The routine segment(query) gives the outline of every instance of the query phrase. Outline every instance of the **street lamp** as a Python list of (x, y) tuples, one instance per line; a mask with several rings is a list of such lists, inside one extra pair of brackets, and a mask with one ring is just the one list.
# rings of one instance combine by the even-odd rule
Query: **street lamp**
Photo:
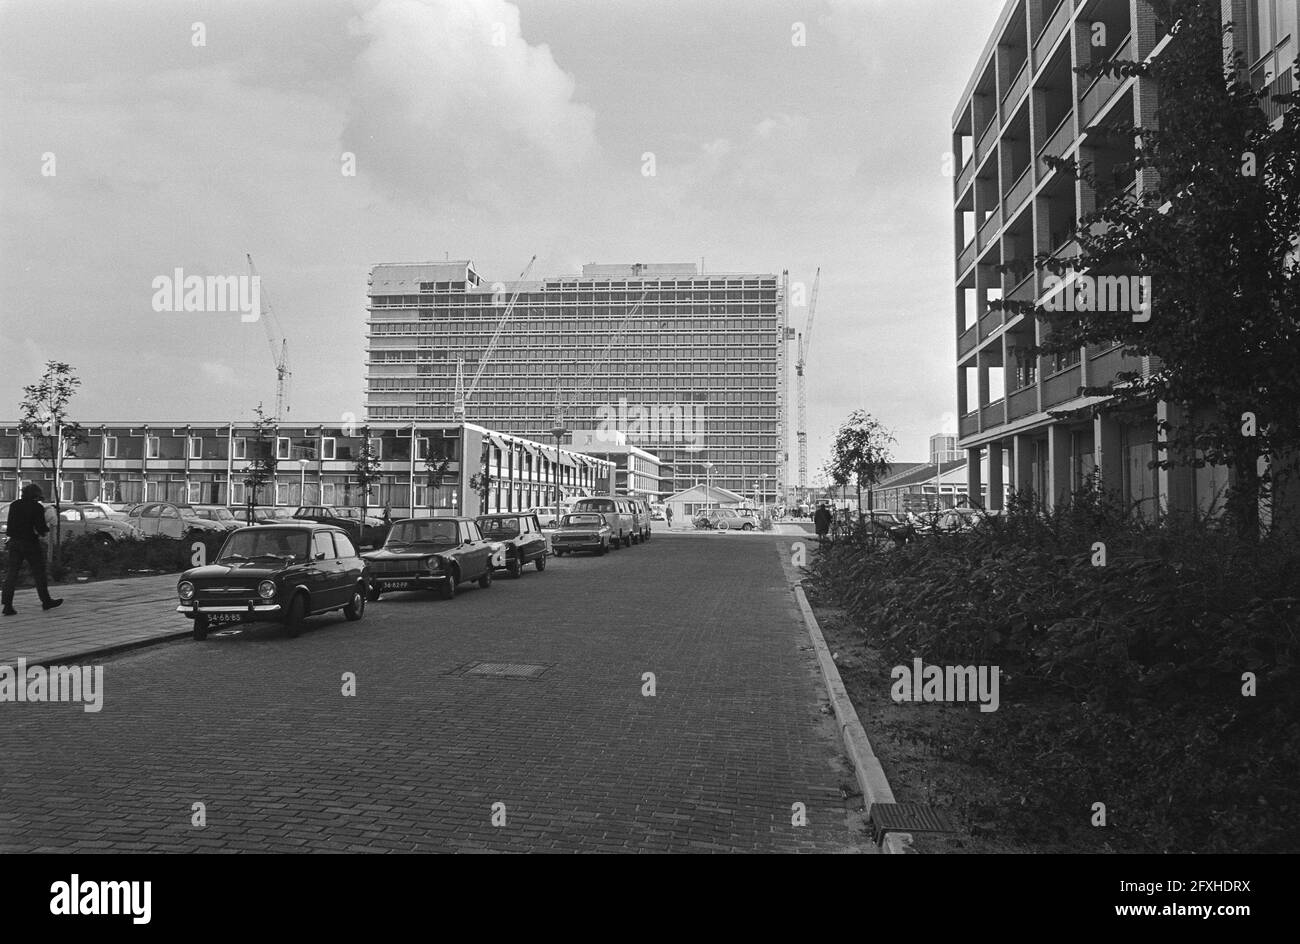
[(561, 515), (561, 502), (559, 480), (560, 450), (560, 443), (567, 430), (557, 416), (556, 422), (550, 431), (556, 442), (556, 451), (554, 471), (556, 509), (555, 524), (558, 528)]

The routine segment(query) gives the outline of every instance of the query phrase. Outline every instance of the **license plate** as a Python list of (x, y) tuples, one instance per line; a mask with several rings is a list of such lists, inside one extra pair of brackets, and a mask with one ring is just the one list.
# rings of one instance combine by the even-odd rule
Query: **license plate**
[(209, 614), (209, 624), (228, 624), (241, 622), (243, 614), (229, 613), (223, 614)]
[(402, 589), (408, 589), (411, 585), (411, 581), (385, 581), (383, 585), (385, 589), (393, 590)]

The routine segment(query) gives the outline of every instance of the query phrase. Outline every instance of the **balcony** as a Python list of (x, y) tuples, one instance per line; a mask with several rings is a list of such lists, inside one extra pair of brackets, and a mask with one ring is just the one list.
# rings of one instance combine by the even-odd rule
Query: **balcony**
[[(1287, 94), (1292, 93), (1294, 84), (1292, 72), (1289, 68), (1272, 81), (1267, 87), (1268, 96)], [(1272, 101), (1270, 97), (1265, 97), (1260, 104), (1270, 122), (1276, 122), (1289, 107), (1282, 103)]]
[(972, 350), (973, 350), (977, 342), (977, 330), (976, 325), (972, 325), (960, 334), (958, 340), (958, 358), (959, 360)]
[(984, 314), (979, 321), (979, 334), (980, 340), (986, 339), (994, 334), (1002, 325), (1004, 312), (1000, 309), (995, 309)]
[(957, 273), (959, 276), (966, 271), (970, 267), (974, 260), (976, 249), (974, 240), (971, 240), (959, 254), (957, 264)]
[(1031, 272), (1006, 294), (1007, 301), (1031, 302), (1035, 299), (1037, 290), (1035, 273)]
[[(1079, 115), (1081, 127), (1086, 127), (1093, 119), (1109, 102), (1127, 80), (1121, 76), (1100, 75), (1096, 77), (1080, 99)], [(1131, 34), (1122, 44), (1111, 59), (1122, 61), (1130, 55), (1133, 47)]]
[(1005, 424), (1005, 413), (1006, 403), (1004, 399), (999, 399), (981, 407), (980, 411), (981, 421), (981, 428), (986, 431)]
[(1081, 376), (1081, 367), (1077, 364), (1044, 380), (1042, 384), (1042, 407), (1047, 408), (1074, 398), (1078, 395)]
[(1075, 137), (1073, 116), (1068, 113), (1062, 121), (1039, 149), (1040, 171), (1044, 175), (1050, 172), (1050, 168), (1042, 160), (1047, 157), (1063, 157), (1073, 143)]
[(1007, 412), (1008, 420), (1014, 420), (1031, 414), (1037, 411), (1037, 384), (1032, 384), (1010, 394), (1007, 400)]
[(1044, 61), (1046, 56), (1065, 29), (1072, 16), (1073, 10), (1072, 0), (1061, 0), (1043, 30), (1034, 44), (1034, 54), (1033, 61), (1036, 67)]
[(1001, 213), (995, 210), (982, 222), (978, 228), (977, 239), (978, 248), (981, 252), (996, 233), (1001, 224)]
[(967, 161), (958, 174), (956, 182), (955, 196), (959, 197), (968, 187), (973, 176), (976, 161), (972, 159)]
[(1033, 181), (1028, 164), (1006, 193), (1004, 200), (1004, 207), (1008, 216), (1012, 216), (1028, 197), (1033, 190)]
[(1126, 358), (1121, 354), (1122, 348), (1117, 346), (1090, 357), (1088, 374), (1089, 378), (1089, 385), (1096, 387), (1105, 386), (1113, 382), (1120, 371), (1140, 371), (1141, 361), (1137, 358)]
[(1019, 100), (1028, 87), (1030, 71), (1027, 57), (1020, 69), (1012, 80), (1002, 99), (1002, 105), (1003, 115), (1006, 116)]
[(986, 128), (981, 134), (978, 140), (975, 161), (976, 166), (981, 163), (993, 147), (996, 142), (998, 134), (998, 122), (995, 115)]
[(976, 411), (964, 415), (959, 418), (959, 438), (964, 438), (968, 436), (973, 435), (979, 431), (980, 412)]

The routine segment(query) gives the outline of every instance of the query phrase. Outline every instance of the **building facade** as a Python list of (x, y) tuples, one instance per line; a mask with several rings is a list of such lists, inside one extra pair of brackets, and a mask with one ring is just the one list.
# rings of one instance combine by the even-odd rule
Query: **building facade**
[(623, 433), (611, 434), (605, 431), (573, 430), (569, 435), (569, 448), (576, 452), (608, 461), (612, 465), (611, 473), (613, 480), (612, 492), (619, 494), (637, 495), (656, 502), (667, 494), (663, 488), (664, 468), (658, 457), (627, 442)]
[[(13, 500), (27, 482), (39, 484), (48, 497), (69, 501), (99, 500), (114, 503), (168, 501), (178, 504), (243, 505), (251, 499), (247, 471), (259, 456), (275, 456), (275, 470), (256, 495), (256, 504), (292, 506), (319, 504), (387, 509), (400, 516), (470, 514), (554, 504), (555, 499), (606, 492), (613, 464), (604, 460), (471, 424), (375, 423), (356, 425), (284, 423), (262, 433), (249, 423), (126, 423), (83, 423), (83, 437), (75, 444), (56, 435), (53, 441), (23, 436), (15, 424), (0, 428), (0, 501)], [(377, 476), (364, 499), (357, 480), (356, 464), (368, 444)], [(48, 457), (60, 448), (65, 455), (57, 478)]]
[(696, 265), (586, 265), (581, 274), (513, 284), (487, 282), (469, 261), (445, 263), (386, 264), (373, 267), (369, 282), (366, 413), (370, 422), (435, 423), (452, 418), (459, 360), (468, 387), (516, 289), (520, 292), (497, 345), (466, 405), (466, 417), (485, 426), (546, 442), (558, 418), (565, 428), (620, 430), (631, 444), (657, 455), (678, 479), (663, 482), (665, 494), (698, 476), (699, 467), (711, 462), (714, 482), (739, 490), (766, 475), (770, 482), (783, 475), (786, 458), (784, 415), (788, 278), (771, 274), (702, 274)]
[[(989, 476), (991, 507), (998, 507), (1006, 484), (1051, 506), (1094, 475), (1147, 515), (1169, 508), (1211, 507), (1229, 483), (1224, 468), (1156, 470), (1149, 465), (1157, 456), (1157, 420), (1173, 418), (1163, 403), (1143, 421), (1122, 423), (1106, 409), (1109, 397), (1083, 395), (1084, 388), (1108, 387), (1121, 371), (1148, 373), (1160, 366), (1150, 358), (1125, 358), (1118, 346), (1090, 346), (1061, 357), (1030, 357), (1024, 352), (1044, 340), (1040, 325), (1027, 316), (989, 307), (997, 299), (1042, 303), (1047, 287), (1031, 260), (1045, 251), (1066, 259), (1078, 252), (1071, 235), (1079, 219), (1119, 192), (1141, 190), (1145, 171), (1115, 182), (1115, 170), (1133, 155), (1103, 131), (1153, 125), (1156, 105), (1154, 86), (1140, 77), (1082, 76), (1073, 69), (1106, 60), (1144, 60), (1167, 44), (1145, 0), (1008, 0), (953, 116), (953, 151), (960, 166), (954, 181), (956, 364), (960, 448), (967, 452), (968, 493), (983, 492), (982, 474)], [(1230, 35), (1246, 57), (1253, 83), (1277, 93), (1291, 90), (1299, 0), (1223, 0), (1223, 15), (1237, 26)], [(1096, 186), (1052, 170), (1046, 158), (1072, 159), (1093, 168)], [(1004, 461), (1012, 481), (1003, 482)]]

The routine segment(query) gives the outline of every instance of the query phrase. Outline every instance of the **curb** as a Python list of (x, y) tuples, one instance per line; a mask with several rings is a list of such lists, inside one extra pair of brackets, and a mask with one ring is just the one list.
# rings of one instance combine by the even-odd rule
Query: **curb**
[[(793, 588), (807, 631), (813, 645), (841, 732), (844, 745), (868, 809), (876, 802), (895, 803), (890, 785), (843, 684), (837, 668), (801, 585), (796, 584)], [(912, 844), (912, 835), (905, 833), (888, 833), (881, 849), (886, 854), (915, 854)]]
[(26, 658), (26, 664), (30, 666), (35, 665), (48, 666), (53, 663), (75, 660), (83, 660), (113, 655), (166, 642), (189, 638), (192, 633), (188, 630), (164, 635), (104, 646), (80, 652), (32, 658)]

